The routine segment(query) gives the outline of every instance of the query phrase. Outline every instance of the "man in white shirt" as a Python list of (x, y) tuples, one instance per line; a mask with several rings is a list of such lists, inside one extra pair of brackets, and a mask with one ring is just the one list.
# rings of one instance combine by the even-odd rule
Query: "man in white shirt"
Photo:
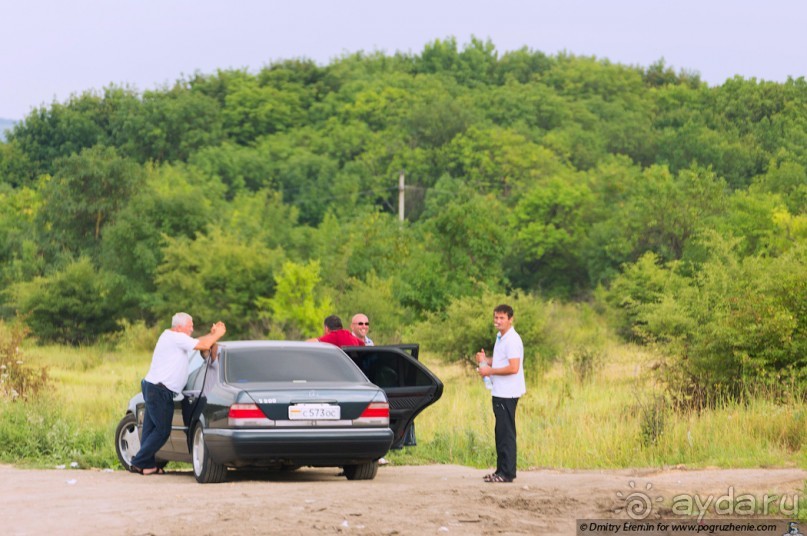
[(490, 377), (492, 385), (492, 402), (495, 419), (495, 439), (497, 455), (497, 466), (496, 471), (483, 477), (486, 482), (512, 482), (516, 477), (517, 448), (515, 414), (519, 399), (526, 391), (523, 364), (524, 353), (522, 340), (513, 326), (513, 308), (503, 303), (494, 309), (494, 324), (498, 332), (492, 357), (485, 356), (484, 348), (476, 354), (477, 361), (481, 366), (477, 369), (481, 377)]
[[(145, 475), (164, 472), (156, 464), (155, 453), (163, 446), (170, 436), (174, 407), (173, 399), (174, 395), (181, 392), (187, 380), (190, 357), (193, 350), (207, 351), (226, 333), (226, 326), (220, 321), (212, 326), (210, 333), (197, 339), (190, 337), (193, 330), (193, 321), (191, 315), (181, 312), (173, 316), (171, 329), (165, 330), (159, 338), (154, 351), (150, 369), (141, 383), (145, 404), (140, 450), (131, 460), (131, 471)], [(216, 355), (211, 355), (211, 359), (215, 359)]]
[(373, 342), (367, 335), (370, 325), (368, 317), (363, 314), (359, 313), (352, 316), (351, 327), (351, 333), (356, 337), (365, 342), (365, 346), (374, 346)]

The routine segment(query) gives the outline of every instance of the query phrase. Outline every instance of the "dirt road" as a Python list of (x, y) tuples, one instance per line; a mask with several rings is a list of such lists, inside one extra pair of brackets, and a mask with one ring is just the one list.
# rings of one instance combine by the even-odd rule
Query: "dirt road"
[(797, 469), (622, 471), (521, 471), (515, 484), (490, 484), (482, 482), (483, 471), (459, 466), (383, 466), (374, 481), (347, 481), (334, 469), (303, 469), (290, 473), (231, 473), (226, 484), (198, 485), (189, 472), (169, 471), (167, 475), (143, 476), (118, 471), (78, 470), (23, 470), (0, 465), (0, 532), (4, 535), (80, 534), (141, 535), (340, 534), (376, 535), (467, 534), (575, 534), (577, 518), (628, 519), (626, 499), (641, 492), (653, 505), (647, 519), (671, 516), (670, 499), (681, 494), (696, 494), (701, 498), (749, 494), (761, 501), (764, 494), (781, 494), (791, 501), (801, 499), (807, 472)]

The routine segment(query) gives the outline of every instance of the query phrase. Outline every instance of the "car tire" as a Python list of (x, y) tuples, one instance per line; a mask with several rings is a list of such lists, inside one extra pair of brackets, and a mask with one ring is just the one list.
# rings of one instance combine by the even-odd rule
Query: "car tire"
[(227, 469), (224, 465), (216, 463), (210, 458), (208, 450), (204, 440), (204, 426), (200, 423), (194, 428), (191, 452), (194, 475), (198, 483), (219, 483), (224, 481), (226, 477)]
[(131, 471), (131, 461), (140, 448), (140, 437), (137, 428), (137, 421), (134, 414), (129, 413), (120, 421), (116, 429), (115, 436), (115, 446), (118, 459), (121, 464), (127, 471)]
[(344, 474), (348, 480), (371, 480), (375, 478), (378, 470), (378, 461), (372, 461), (364, 464), (348, 465), (344, 466)]

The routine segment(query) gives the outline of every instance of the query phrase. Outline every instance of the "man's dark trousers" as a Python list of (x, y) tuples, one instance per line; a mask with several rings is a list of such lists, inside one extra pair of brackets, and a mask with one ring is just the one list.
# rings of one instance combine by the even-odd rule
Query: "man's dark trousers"
[(502, 398), (493, 396), (492, 400), (495, 422), (495, 439), (497, 454), (497, 466), (496, 473), (511, 480), (516, 478), (517, 455), (516, 429), (515, 414), (519, 398)]
[(144, 469), (156, 467), (155, 453), (166, 443), (170, 436), (173, 413), (173, 392), (161, 385), (155, 385), (142, 379), (141, 386), (145, 402), (145, 408), (140, 451), (131, 459), (131, 465)]

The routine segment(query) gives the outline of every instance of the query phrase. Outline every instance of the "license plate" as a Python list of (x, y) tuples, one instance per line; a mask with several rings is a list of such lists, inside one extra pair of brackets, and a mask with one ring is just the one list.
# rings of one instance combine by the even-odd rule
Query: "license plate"
[(298, 404), (289, 406), (289, 420), (339, 420), (341, 415), (339, 406), (324, 404)]

